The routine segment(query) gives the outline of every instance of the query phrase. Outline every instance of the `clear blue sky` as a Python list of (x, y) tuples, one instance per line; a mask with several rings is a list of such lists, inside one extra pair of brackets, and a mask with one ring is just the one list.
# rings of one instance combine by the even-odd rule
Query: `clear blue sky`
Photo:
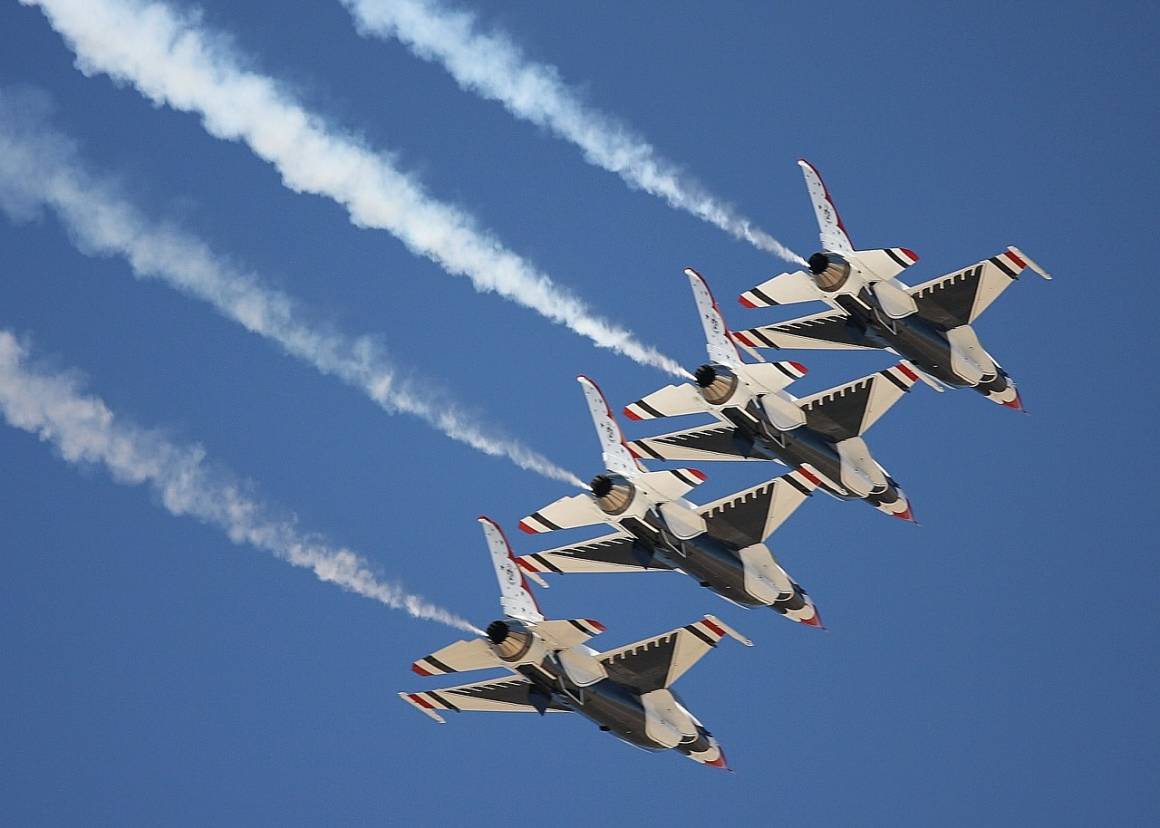
[[(921, 385), (869, 434), (874, 452), (910, 493), (921, 528), (886, 519), (864, 506), (814, 497), (773, 540), (783, 564), (815, 597), (830, 632), (795, 627), (768, 612), (742, 612), (678, 577), (574, 577), (539, 596), (549, 615), (602, 619), (608, 648), (717, 612), (757, 642), (752, 650), (727, 642), (680, 682), (682, 696), (725, 746), (735, 775), (628, 749), (579, 718), (461, 715), (440, 728), (397, 701), (395, 691), (429, 686), (408, 665), (456, 635), (329, 586), (192, 520), (169, 517), (148, 493), (69, 466), (25, 432), (0, 427), (0, 639), (0, 821), (12, 824), (510, 824), (514, 820), (702, 825), (734, 820), (837, 825), (1155, 824), (1160, 819), (1158, 679), (1155, 322), (1150, 285), (1156, 259), (1157, 9), (1154, 3), (838, 4), (604, 4), (593, 7), (488, 4), (482, 14), (577, 85), (787, 244), (809, 255), (817, 234), (795, 158), (806, 155), (824, 173), (856, 244), (916, 249), (916, 283), (1018, 244), (1057, 276), (1021, 279), (981, 320), (981, 339), (1019, 381), (1030, 416), (1019, 416), (967, 392), (937, 395)], [(0, 327), (27, 334), (56, 365), (76, 367), (117, 412), (197, 443), (300, 516), (303, 525), (355, 548), (414, 590), (481, 623), (499, 611), (476, 515), (485, 512), (507, 526), (568, 489), (470, 451), (314, 372), (166, 286), (135, 281), (123, 260), (85, 258), (49, 215), (29, 225), (0, 220)], [(293, 194), (243, 146), (210, 138), (194, 117), (152, 107), (134, 91), (75, 71), (71, 53), (37, 10), (0, 4), (0, 83), (36, 86), (56, 101), (55, 125), (76, 138), (92, 167), (116, 174), (137, 204), (181, 224), (354, 332), (380, 331), (397, 358), (586, 479), (599, 456), (574, 374), (596, 377), (617, 407), (668, 381), (414, 258), (388, 233), (356, 229), (331, 201)], [(737, 328), (777, 318), (777, 311), (744, 311), (732, 298), (783, 265), (583, 163), (575, 150), (458, 89), (441, 68), (416, 60), (402, 46), (359, 38), (341, 4), (204, 1), (206, 19), (315, 108), (393, 152), (437, 196), (466, 206), (512, 248), (691, 368), (704, 356), (683, 265), (702, 270)], [(810, 368), (801, 395), (885, 366), (882, 354), (794, 353)], [(699, 499), (717, 497), (779, 473), (775, 466), (713, 464)], [(521, 553), (553, 542), (516, 534)]]

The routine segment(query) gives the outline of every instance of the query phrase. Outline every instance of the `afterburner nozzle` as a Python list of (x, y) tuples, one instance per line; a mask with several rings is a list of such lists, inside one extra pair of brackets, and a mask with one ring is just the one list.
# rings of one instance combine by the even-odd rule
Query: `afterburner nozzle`
[(841, 288), (850, 276), (851, 266), (843, 257), (833, 253), (818, 252), (811, 255), (808, 261), (809, 268), (819, 289), (828, 292), (834, 292)]

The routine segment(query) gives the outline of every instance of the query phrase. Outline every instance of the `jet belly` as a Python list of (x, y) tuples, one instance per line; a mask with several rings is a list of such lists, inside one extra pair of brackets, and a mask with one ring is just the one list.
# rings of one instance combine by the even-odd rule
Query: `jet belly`
[(679, 567), (703, 586), (729, 600), (747, 607), (763, 606), (771, 603), (747, 590), (745, 568), (736, 550), (710, 535), (702, 535), (687, 541), (679, 542)]
[(878, 305), (877, 300), (867, 292), (863, 292), (858, 300), (845, 296), (839, 300), (842, 308), (866, 328), (869, 337), (899, 354), (942, 382), (953, 387), (966, 387), (970, 384), (953, 371), (951, 348), (943, 328), (917, 314), (913, 314), (901, 319), (891, 319)]
[(666, 687), (642, 694), (635, 689), (609, 680), (605, 680), (580, 691), (580, 701), (570, 697), (569, 702), (580, 713), (621, 740), (648, 751), (675, 750), (698, 763), (725, 767), (724, 756), (718, 743)]

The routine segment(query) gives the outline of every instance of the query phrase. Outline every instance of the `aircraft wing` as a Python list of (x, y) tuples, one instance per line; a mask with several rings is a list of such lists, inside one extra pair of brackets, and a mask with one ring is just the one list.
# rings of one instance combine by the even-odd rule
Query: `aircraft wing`
[(763, 542), (810, 496), (821, 481), (807, 468), (803, 467), (760, 485), (712, 502), (699, 508), (700, 513), (706, 520), (708, 533), (712, 536), (741, 548)]
[(520, 557), (518, 561), (521, 566), (536, 573), (568, 573), (572, 572), (599, 573), (672, 571), (669, 567), (653, 562), (651, 552), (643, 547), (631, 536), (619, 531), (584, 543), (560, 547)]
[(440, 714), (448, 711), (457, 712), (471, 711), (521, 713), (569, 712), (569, 708), (554, 702), (546, 695), (536, 691), (529, 680), (521, 678), (512, 678), (479, 682), (440, 689), (413, 693), (399, 692), (399, 697), (439, 723), (446, 722)]
[(762, 454), (754, 452), (754, 442), (731, 425), (720, 424), (689, 429), (649, 438), (632, 441), (629, 445), (643, 456), (655, 459), (674, 460), (765, 460), (772, 459)]
[(909, 291), (917, 306), (920, 315), (949, 329), (973, 322), (1015, 281), (1023, 270), (1031, 265), (1013, 248), (1009, 247), (1006, 251), (951, 274), (943, 276), (916, 286)]
[(829, 389), (799, 400), (798, 404), (805, 414), (807, 426), (836, 442), (858, 436), (866, 431), (908, 391), (918, 379), (918, 374), (907, 361), (903, 361), (889, 368), (846, 384)]
[(850, 317), (843, 311), (827, 311), (772, 325), (758, 327), (733, 333), (744, 344), (757, 348), (763, 347), (777, 349), (799, 348), (804, 349), (871, 349), (883, 347), (866, 339), (863, 331), (850, 323)]
[(619, 683), (636, 688), (642, 693), (669, 687), (714, 647), (724, 636), (729, 635), (751, 646), (749, 641), (712, 615), (706, 615), (703, 619), (678, 629), (616, 649), (598, 655), (610, 678)]

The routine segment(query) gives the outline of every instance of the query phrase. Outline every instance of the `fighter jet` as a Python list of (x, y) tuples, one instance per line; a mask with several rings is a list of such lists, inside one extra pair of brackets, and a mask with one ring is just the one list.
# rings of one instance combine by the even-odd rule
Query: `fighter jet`
[(733, 603), (746, 607), (768, 606), (793, 621), (820, 628), (821, 619), (810, 597), (781, 567), (764, 542), (817, 487), (818, 478), (807, 468), (797, 469), (777, 479), (699, 507), (682, 497), (706, 478), (696, 468), (649, 472), (629, 450), (600, 390), (589, 378), (581, 376), (580, 381), (601, 444), (605, 471), (592, 479), (588, 493), (561, 498), (523, 519), (519, 525), (524, 532), (535, 533), (607, 523), (616, 531), (589, 541), (520, 557), (519, 564), (532, 573), (681, 571)]
[(493, 679), (431, 691), (399, 693), (399, 697), (441, 724), (444, 713), (470, 711), (546, 713), (577, 712), (625, 742), (649, 751), (672, 749), (700, 764), (727, 769), (721, 746), (669, 688), (727, 635), (750, 647), (753, 643), (712, 615), (667, 633), (605, 652), (597, 652), (583, 643), (605, 629), (599, 622), (589, 619), (545, 620), (499, 526), (485, 516), (480, 519), (500, 587), (503, 618), (488, 624), (485, 637), (458, 641), (414, 662), (412, 669), (422, 677), (471, 670), (503, 668), (515, 674), (514, 678)]
[(781, 274), (740, 295), (741, 304), (750, 308), (817, 300), (827, 302), (832, 310), (784, 322), (737, 332), (733, 335), (743, 344), (759, 348), (884, 349), (906, 357), (934, 382), (934, 387), (972, 388), (1000, 405), (1020, 411), (1024, 408), (1015, 382), (981, 344), (971, 325), (1027, 267), (1047, 280), (1052, 277), (1018, 248), (1011, 246), (999, 254), (947, 275), (910, 288), (896, 277), (919, 258), (907, 248), (855, 250), (834, 203), (819, 174), (806, 160), (799, 160), (818, 222), (823, 250), (810, 256), (807, 270)]
[(696, 271), (686, 268), (707, 341), (709, 362), (696, 369), (694, 383), (667, 386), (624, 408), (627, 417), (638, 420), (708, 412), (720, 422), (628, 443), (630, 450), (658, 460), (774, 460), (792, 467), (809, 468), (827, 493), (843, 500), (861, 499), (887, 515), (913, 522), (911, 504), (895, 480), (872, 457), (862, 435), (908, 391), (919, 376), (905, 360), (885, 370), (802, 399), (793, 396), (784, 389), (807, 372), (805, 367), (795, 362), (743, 363), (724, 319), (704, 279)]

